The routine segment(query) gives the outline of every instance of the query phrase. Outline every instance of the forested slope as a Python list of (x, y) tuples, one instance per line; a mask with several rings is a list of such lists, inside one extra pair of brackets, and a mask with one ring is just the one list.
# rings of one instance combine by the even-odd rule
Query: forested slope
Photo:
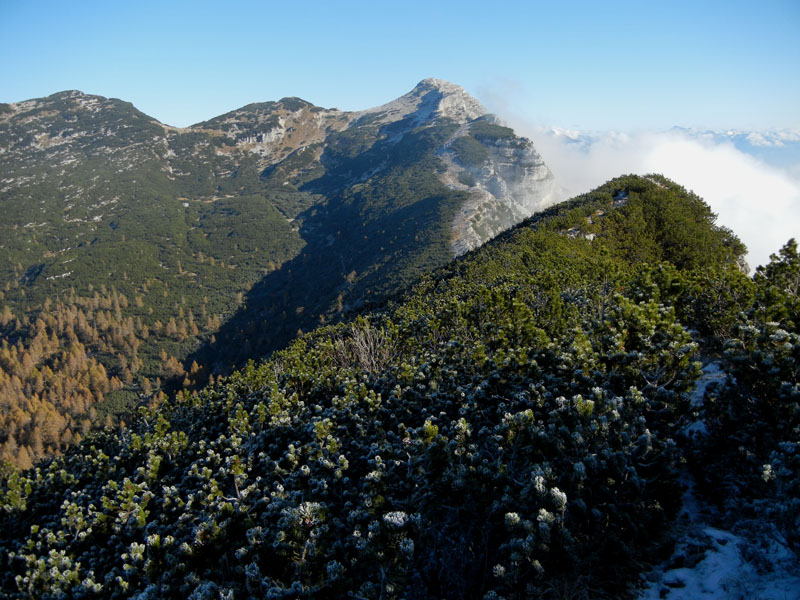
[[(122, 430), (94, 433), (64, 456), (20, 474), (8, 473), (2, 489), (2, 585), (11, 597), (292, 597), (427, 598), (623, 597), (647, 561), (669, 555), (670, 523), (681, 501), (677, 467), (688, 459), (714, 477), (741, 482), (719, 501), (757, 507), (764, 497), (789, 495), (797, 477), (798, 376), (797, 297), (800, 263), (793, 243), (751, 281), (738, 267), (744, 249), (732, 233), (714, 225), (714, 216), (702, 200), (662, 177), (619, 177), (591, 193), (554, 208), (419, 281), (405, 295), (378, 312), (304, 336), (263, 364), (252, 364), (210, 389), (180, 395), (140, 414)], [(749, 376), (712, 393), (709, 412), (717, 416), (706, 449), (693, 448), (680, 434), (691, 414), (687, 395), (698, 375), (701, 346), (705, 353), (725, 352)], [(772, 518), (785, 529), (800, 513), (788, 500)], [(776, 383), (766, 384), (758, 369), (767, 369)]]
[[(498, 124), (464, 89), (443, 81), (425, 80), (404, 96), (382, 106), (358, 112), (325, 109), (296, 98), (251, 104), (185, 129), (162, 124), (123, 101), (71, 91), (0, 106), (0, 459), (24, 468), (60, 452), (92, 428), (115, 425), (140, 406), (181, 389), (198, 389), (222, 374), (285, 346), (299, 333), (379, 303), (423, 274), (526, 217), (551, 199), (552, 176), (531, 143)], [(465, 139), (482, 150), (481, 159), (467, 164), (449, 145)], [(476, 172), (467, 184), (457, 180), (468, 168)]]

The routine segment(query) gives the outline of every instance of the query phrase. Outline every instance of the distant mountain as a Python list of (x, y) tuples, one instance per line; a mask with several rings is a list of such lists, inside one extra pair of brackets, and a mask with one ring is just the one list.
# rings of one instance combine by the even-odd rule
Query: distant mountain
[[(142, 113), (127, 102), (69, 91), (0, 107), (0, 331), (8, 345), (0, 391), (9, 415), (24, 403), (42, 403), (41, 420), (13, 419), (16, 445), (5, 453), (16, 456), (25, 445), (33, 457), (64, 447), (64, 440), (162, 390), (205, 382), (209, 376), (284, 345), (299, 332), (382, 300), (428, 271), (477, 246), (553, 201), (553, 177), (530, 141), (516, 135), (457, 85), (427, 78), (406, 95), (380, 107), (354, 113), (322, 108), (297, 98), (253, 104), (187, 128), (172, 128)], [(36, 434), (45, 429), (46, 413), (64, 416), (48, 434)], [(67, 351), (76, 353), (69, 372)]]
[(739, 150), (744, 153), (759, 159), (771, 166), (787, 170), (800, 179), (800, 130), (796, 129), (762, 130), (730, 130), (720, 131), (679, 128), (675, 127), (671, 131), (677, 131), (696, 139), (712, 141), (716, 143), (730, 143)]
[[(716, 144), (729, 144), (745, 154), (756, 158), (771, 166), (786, 170), (796, 177), (800, 178), (800, 129), (743, 130), (739, 129), (717, 130), (690, 128), (674, 126), (668, 129), (653, 132), (659, 134), (673, 134), (695, 140)], [(575, 147), (587, 151), (599, 141), (606, 141), (618, 138), (624, 139), (628, 134), (622, 132), (606, 131), (602, 132), (577, 130), (555, 127), (548, 129), (542, 129), (542, 133)]]

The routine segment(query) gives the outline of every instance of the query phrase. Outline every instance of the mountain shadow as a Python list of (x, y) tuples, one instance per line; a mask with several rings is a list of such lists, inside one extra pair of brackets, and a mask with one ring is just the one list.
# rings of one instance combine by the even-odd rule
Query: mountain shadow
[[(451, 240), (453, 219), (465, 199), (466, 193), (448, 189), (438, 179), (439, 160), (434, 151), (454, 129), (454, 125), (447, 124), (408, 132), (399, 143), (374, 143), (363, 152), (350, 153), (352, 143), (362, 145), (371, 140), (346, 138), (344, 134), (325, 150), (319, 162), (327, 168), (322, 175), (301, 184), (298, 191), (324, 194), (328, 199), (299, 213), (295, 221), (305, 245), (298, 255), (256, 283), (245, 296), (241, 306), (220, 328), (213, 341), (202, 346), (187, 359), (187, 364), (197, 361), (215, 373), (224, 373), (250, 359), (264, 357), (272, 351), (283, 347), (301, 331), (307, 331), (321, 324), (334, 321), (351, 312), (376, 306), (397, 290), (406, 288), (421, 274), (444, 264), (452, 258)], [(352, 184), (353, 173), (376, 172), (361, 183)], [(276, 175), (273, 169), (262, 175), (268, 181)], [(376, 128), (376, 138), (382, 134), (381, 128)]]

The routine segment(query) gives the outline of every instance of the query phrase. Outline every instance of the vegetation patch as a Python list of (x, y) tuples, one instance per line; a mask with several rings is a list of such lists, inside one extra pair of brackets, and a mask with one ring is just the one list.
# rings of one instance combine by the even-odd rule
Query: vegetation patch
[[(212, 597), (216, 595), (283, 597), (435, 598), (542, 598), (568, 581), (577, 582), (575, 593), (588, 597), (624, 597), (643, 564), (669, 551), (669, 525), (681, 502), (678, 466), (688, 458), (709, 469), (710, 482), (725, 470), (742, 483), (734, 492), (756, 510), (764, 498), (790, 498), (798, 474), (793, 440), (797, 435), (797, 250), (793, 242), (751, 281), (735, 267), (744, 249), (732, 233), (717, 226), (703, 202), (670, 181), (624, 177), (536, 217), (481, 248), (416, 281), (412, 289), (379, 312), (314, 331), (259, 365), (253, 364), (201, 392), (184, 392), (152, 409), (144, 408), (123, 430), (94, 433), (63, 456), (24, 472), (7, 472), (2, 488), (2, 586), (13, 597), (106, 596)], [(726, 346), (738, 380), (710, 393), (710, 413), (720, 425), (706, 447), (696, 453), (681, 433), (691, 415), (688, 396), (699, 373), (698, 352)], [(796, 507), (789, 500), (776, 504), (771, 518), (790, 524)], [(596, 234), (592, 240), (563, 233), (581, 222)], [(713, 302), (703, 291), (711, 284), (732, 291)], [(651, 240), (639, 248), (627, 243), (626, 232)], [(719, 322), (732, 338), (709, 339)], [(613, 208), (620, 189), (628, 192), (628, 204)], [(700, 307), (714, 305), (713, 320)], [(695, 235), (686, 243), (684, 227)]]
[(466, 166), (478, 167), (484, 164), (489, 158), (489, 152), (481, 143), (471, 136), (462, 136), (452, 141), (450, 148), (454, 151), (459, 162)]

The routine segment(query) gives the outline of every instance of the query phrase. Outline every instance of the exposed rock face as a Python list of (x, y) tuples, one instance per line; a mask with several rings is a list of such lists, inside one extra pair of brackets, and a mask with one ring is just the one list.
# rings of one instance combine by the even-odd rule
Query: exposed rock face
[(438, 79), (429, 78), (422, 81), (410, 92), (387, 104), (358, 113), (359, 117), (367, 117), (375, 119), (381, 123), (391, 123), (407, 119), (416, 126), (433, 123), (446, 118), (462, 124), (486, 114), (486, 109), (460, 86)]
[[(557, 201), (553, 176), (530, 140), (516, 137), (508, 128), (502, 127), (498, 118), (487, 113), (483, 106), (459, 86), (439, 79), (425, 79), (407, 94), (385, 105), (359, 113), (355, 123), (362, 123), (367, 118), (385, 124), (407, 121), (407, 126), (394, 134), (397, 138), (414, 127), (449, 121), (462, 125), (438, 152), (448, 169), (440, 177), (451, 189), (467, 191), (470, 196), (453, 222), (452, 245), (453, 255), (460, 255), (484, 243), (501, 232)], [(485, 158), (476, 164), (460, 158), (452, 149), (454, 141), (468, 136), (487, 150)], [(503, 137), (494, 137), (491, 132), (486, 132), (486, 124), (502, 129)], [(477, 135), (473, 136), (473, 121), (482, 125)]]
[(457, 255), (477, 247), (498, 234), (557, 201), (552, 174), (531, 142), (523, 139), (522, 144), (516, 145), (502, 141), (490, 148), (488, 160), (478, 169), (468, 167), (467, 171), (475, 176), (476, 183), (470, 190), (470, 197), (453, 224), (453, 251)]
[(454, 189), (463, 189), (469, 192), (469, 197), (454, 221), (452, 247), (455, 255), (460, 255), (484, 243), (501, 232), (557, 201), (553, 175), (536, 150), (531, 141), (525, 138), (506, 138), (482, 142), (487, 150), (487, 157), (479, 164), (471, 164), (459, 159), (457, 154), (449, 146), (440, 151), (449, 168), (442, 178)]

